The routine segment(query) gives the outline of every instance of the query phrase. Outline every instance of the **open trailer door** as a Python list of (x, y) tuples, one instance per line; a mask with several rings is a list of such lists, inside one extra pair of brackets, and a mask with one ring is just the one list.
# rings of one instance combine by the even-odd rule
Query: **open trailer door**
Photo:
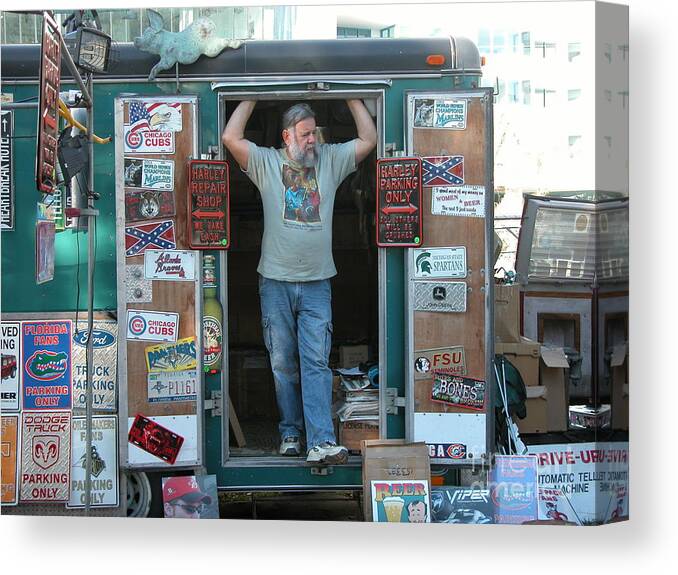
[(432, 462), (457, 465), (483, 464), (491, 450), (492, 427), (493, 289), (493, 134), (491, 89), (406, 93), (406, 154), (422, 158), (422, 195), (423, 243), (418, 248), (408, 248), (406, 256), (407, 388), (407, 438), (428, 443)]

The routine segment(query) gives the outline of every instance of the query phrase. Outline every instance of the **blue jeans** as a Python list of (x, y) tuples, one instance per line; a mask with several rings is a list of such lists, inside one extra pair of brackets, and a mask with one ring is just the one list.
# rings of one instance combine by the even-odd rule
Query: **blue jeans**
[(294, 436), (301, 437), (305, 426), (307, 445), (309, 449), (326, 441), (336, 441), (331, 414), (332, 396), (332, 372), (328, 365), (331, 348), (332, 326), (330, 281), (290, 282), (279, 281), (259, 276), (259, 284), (264, 340), (270, 357), (280, 415), (279, 431), (281, 438)]

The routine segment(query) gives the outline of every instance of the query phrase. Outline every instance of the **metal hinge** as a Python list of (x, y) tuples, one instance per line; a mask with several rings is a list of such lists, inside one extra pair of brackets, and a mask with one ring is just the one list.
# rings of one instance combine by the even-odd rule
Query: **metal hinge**
[(310, 91), (329, 91), (330, 89), (330, 84), (327, 82), (314, 82), (307, 85), (307, 89)]
[(326, 476), (333, 474), (334, 470), (332, 466), (312, 466), (311, 469), (311, 475)]
[(206, 411), (210, 410), (210, 415), (214, 417), (218, 417), (222, 415), (222, 394), (220, 390), (214, 390), (209, 392), (209, 398), (204, 400), (203, 404)]
[(396, 388), (388, 387), (385, 390), (385, 396), (386, 414), (397, 415), (398, 411), (398, 407), (406, 407), (405, 398), (398, 396), (398, 391)]

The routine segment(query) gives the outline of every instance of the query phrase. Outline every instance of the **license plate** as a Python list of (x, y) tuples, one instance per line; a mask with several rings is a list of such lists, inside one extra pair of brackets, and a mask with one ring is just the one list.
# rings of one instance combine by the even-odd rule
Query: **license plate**
[(142, 415), (137, 414), (128, 435), (128, 439), (130, 443), (170, 464), (174, 464), (184, 441), (184, 438)]
[(466, 312), (466, 299), (467, 287), (465, 282), (445, 282), (415, 281), (413, 286), (414, 292), (414, 311), (421, 311), (444, 312)]
[(485, 382), (481, 380), (471, 378), (450, 376), (442, 374), (436, 374), (434, 380), (431, 397), (433, 401), (444, 403), (456, 407), (463, 407), (476, 410), (481, 410), (484, 408), (485, 396)]

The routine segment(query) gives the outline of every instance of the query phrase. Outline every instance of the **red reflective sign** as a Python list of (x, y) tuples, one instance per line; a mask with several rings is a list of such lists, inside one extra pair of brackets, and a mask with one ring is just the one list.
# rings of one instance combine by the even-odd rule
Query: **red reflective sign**
[(228, 163), (221, 161), (191, 160), (188, 167), (189, 211), (189, 246), (194, 249), (225, 249), (229, 247), (230, 242), (229, 177)]
[(56, 171), (58, 128), (58, 103), (60, 83), (60, 74), (61, 54), (60, 31), (50, 12), (44, 12), (43, 19), (42, 53), (41, 58), (38, 127), (38, 146), (36, 158), (36, 184), (39, 191), (52, 194), (56, 185)]

